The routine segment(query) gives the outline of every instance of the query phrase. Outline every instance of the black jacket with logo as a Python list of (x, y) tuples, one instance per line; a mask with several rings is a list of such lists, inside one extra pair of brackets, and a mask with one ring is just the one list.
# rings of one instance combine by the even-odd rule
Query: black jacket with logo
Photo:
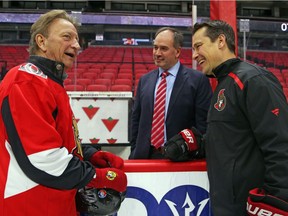
[(246, 202), (249, 190), (256, 187), (264, 188), (268, 193), (288, 201), (288, 105), (280, 83), (276, 77), (270, 72), (261, 67), (244, 62), (239, 59), (231, 59), (219, 65), (213, 72), (216, 76), (218, 83), (213, 96), (208, 116), (208, 125), (206, 137), (206, 151), (212, 208), (214, 216), (239, 216), (246, 215)]

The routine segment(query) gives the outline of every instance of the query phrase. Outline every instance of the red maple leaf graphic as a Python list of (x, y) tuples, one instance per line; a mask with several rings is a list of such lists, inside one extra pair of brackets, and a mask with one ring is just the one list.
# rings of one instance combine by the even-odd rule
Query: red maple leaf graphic
[(89, 139), (92, 145), (93, 144), (97, 144), (98, 143), (100, 139), (94, 138), (90, 139)]
[(96, 113), (99, 109), (99, 107), (94, 107), (91, 105), (87, 107), (83, 107), (84, 112), (85, 112), (89, 119), (92, 119)]
[(107, 119), (102, 119), (102, 121), (108, 130), (111, 132), (119, 120), (120, 119), (114, 119), (110, 117)]
[(111, 144), (115, 144), (117, 140), (118, 139), (111, 138), (106, 140), (109, 142), (107, 143)]

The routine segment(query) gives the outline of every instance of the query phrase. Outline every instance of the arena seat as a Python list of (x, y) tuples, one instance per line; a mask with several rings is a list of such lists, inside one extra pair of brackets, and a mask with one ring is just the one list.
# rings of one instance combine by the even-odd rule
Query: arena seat
[(116, 76), (118, 73), (118, 68), (104, 68), (102, 72), (100, 73), (112, 73)]
[(86, 90), (89, 91), (108, 91), (108, 89), (107, 85), (101, 84), (89, 84), (91, 85), (87, 85)]
[(84, 78), (94, 80), (98, 78), (98, 74), (93, 72), (85, 72), (82, 74), (82, 78)]
[(72, 84), (73, 80), (70, 78), (66, 78), (64, 81), (64, 85), (67, 85)]
[(110, 63), (112, 64), (107, 64), (104, 69), (104, 70), (111, 69), (114, 71), (118, 72), (119, 66), (119, 64), (117, 63)]
[(132, 91), (132, 90), (131, 86), (123, 84), (114, 84), (116, 85), (112, 85), (110, 90), (113, 91)]
[(119, 73), (117, 76), (117, 78), (128, 79), (134, 80), (133, 79), (133, 74), (131, 73)]
[(75, 69), (71, 69), (72, 74), (73, 73), (76, 73), (77, 75), (77, 77), (82, 77), (82, 74), (86, 72), (88, 70), (85, 68), (77, 68)]
[(144, 69), (147, 70), (147, 68), (145, 64), (135, 64), (134, 67), (135, 71), (140, 69)]
[(79, 85), (75, 84), (77, 85), (71, 84), (67, 84), (69, 85), (65, 85), (64, 87), (66, 91), (85, 91), (85, 87), (83, 85)]
[(288, 69), (282, 69), (281, 71), (284, 77), (288, 77)]
[(85, 88), (86, 90), (86, 87), (90, 84), (92, 84), (94, 80), (87, 78), (80, 78), (75, 80), (76, 82), (76, 84), (83, 85)]
[(135, 72), (135, 75), (139, 73), (142, 74), (144, 74), (148, 72), (148, 71), (145, 67), (145, 69), (140, 68), (142, 69), (135, 69), (134, 74)]
[(121, 79), (117, 78), (116, 80), (115, 78), (114, 84), (117, 85), (115, 84), (120, 85), (124, 85), (122, 84), (126, 85), (129, 85), (132, 89), (132, 83), (133, 83), (131, 79)]
[(135, 80), (139, 80), (145, 73), (138, 73), (136, 74), (135, 75)]
[(99, 78), (110, 79), (112, 84), (113, 84), (115, 79), (116, 79), (116, 75), (114, 73), (110, 73), (106, 72), (108, 73), (103, 72), (99, 74)]
[(119, 66), (119, 71), (122, 69), (128, 69), (132, 70), (132, 64), (124, 63)]
[(94, 73), (99, 75), (103, 70), (103, 69), (99, 67), (96, 65), (95, 64), (96, 67), (93, 66), (88, 68), (86, 71), (87, 72), (89, 72)]
[(119, 73), (131, 73), (132, 74), (133, 73), (132, 66), (130, 67), (132, 68), (121, 68), (119, 69)]
[(74, 71), (68, 71), (66, 72), (68, 76), (68, 78), (72, 79), (76, 79), (81, 78), (82, 74), (73, 72)]
[(111, 79), (100, 78), (96, 78), (98, 79), (94, 80), (94, 84), (103, 84), (107, 86), (107, 90), (109, 91), (112, 84)]

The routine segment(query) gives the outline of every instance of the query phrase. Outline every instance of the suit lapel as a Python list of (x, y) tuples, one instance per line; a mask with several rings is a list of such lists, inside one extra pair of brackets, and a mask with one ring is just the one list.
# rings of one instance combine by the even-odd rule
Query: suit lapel
[(187, 76), (187, 72), (183, 66), (181, 64), (175, 80), (174, 86), (171, 94), (170, 99), (166, 120), (167, 119), (169, 114), (173, 108), (174, 105), (177, 98), (178, 96), (179, 98), (179, 93), (180, 93), (182, 88), (184, 87), (184, 83), (186, 82)]
[(148, 94), (150, 99), (149, 100), (149, 104), (146, 104), (151, 108), (152, 112), (152, 116), (153, 115), (154, 105), (154, 94), (156, 86), (156, 84), (159, 72), (157, 68), (156, 70), (152, 71), (151, 75), (148, 81), (148, 85), (149, 85), (147, 89), (148, 92), (146, 93)]

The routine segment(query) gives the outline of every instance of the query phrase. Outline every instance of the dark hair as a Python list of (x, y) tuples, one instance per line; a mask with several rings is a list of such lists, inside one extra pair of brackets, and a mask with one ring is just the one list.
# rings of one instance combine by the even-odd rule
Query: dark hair
[(167, 30), (172, 32), (173, 34), (174, 32), (174, 43), (173, 45), (176, 49), (183, 46), (183, 39), (184, 41), (183, 35), (180, 31), (174, 28), (170, 27), (163, 27), (159, 29), (158, 29), (156, 33), (155, 34), (155, 38), (156, 38), (158, 34), (162, 32)]
[(233, 28), (227, 23), (221, 20), (214, 20), (210, 21), (201, 23), (195, 23), (192, 31), (192, 36), (200, 29), (205, 27), (206, 29), (206, 33), (205, 31), (206, 36), (210, 38), (213, 43), (218, 37), (221, 34), (225, 35), (227, 44), (228, 47), (231, 52), (235, 53), (235, 34)]

